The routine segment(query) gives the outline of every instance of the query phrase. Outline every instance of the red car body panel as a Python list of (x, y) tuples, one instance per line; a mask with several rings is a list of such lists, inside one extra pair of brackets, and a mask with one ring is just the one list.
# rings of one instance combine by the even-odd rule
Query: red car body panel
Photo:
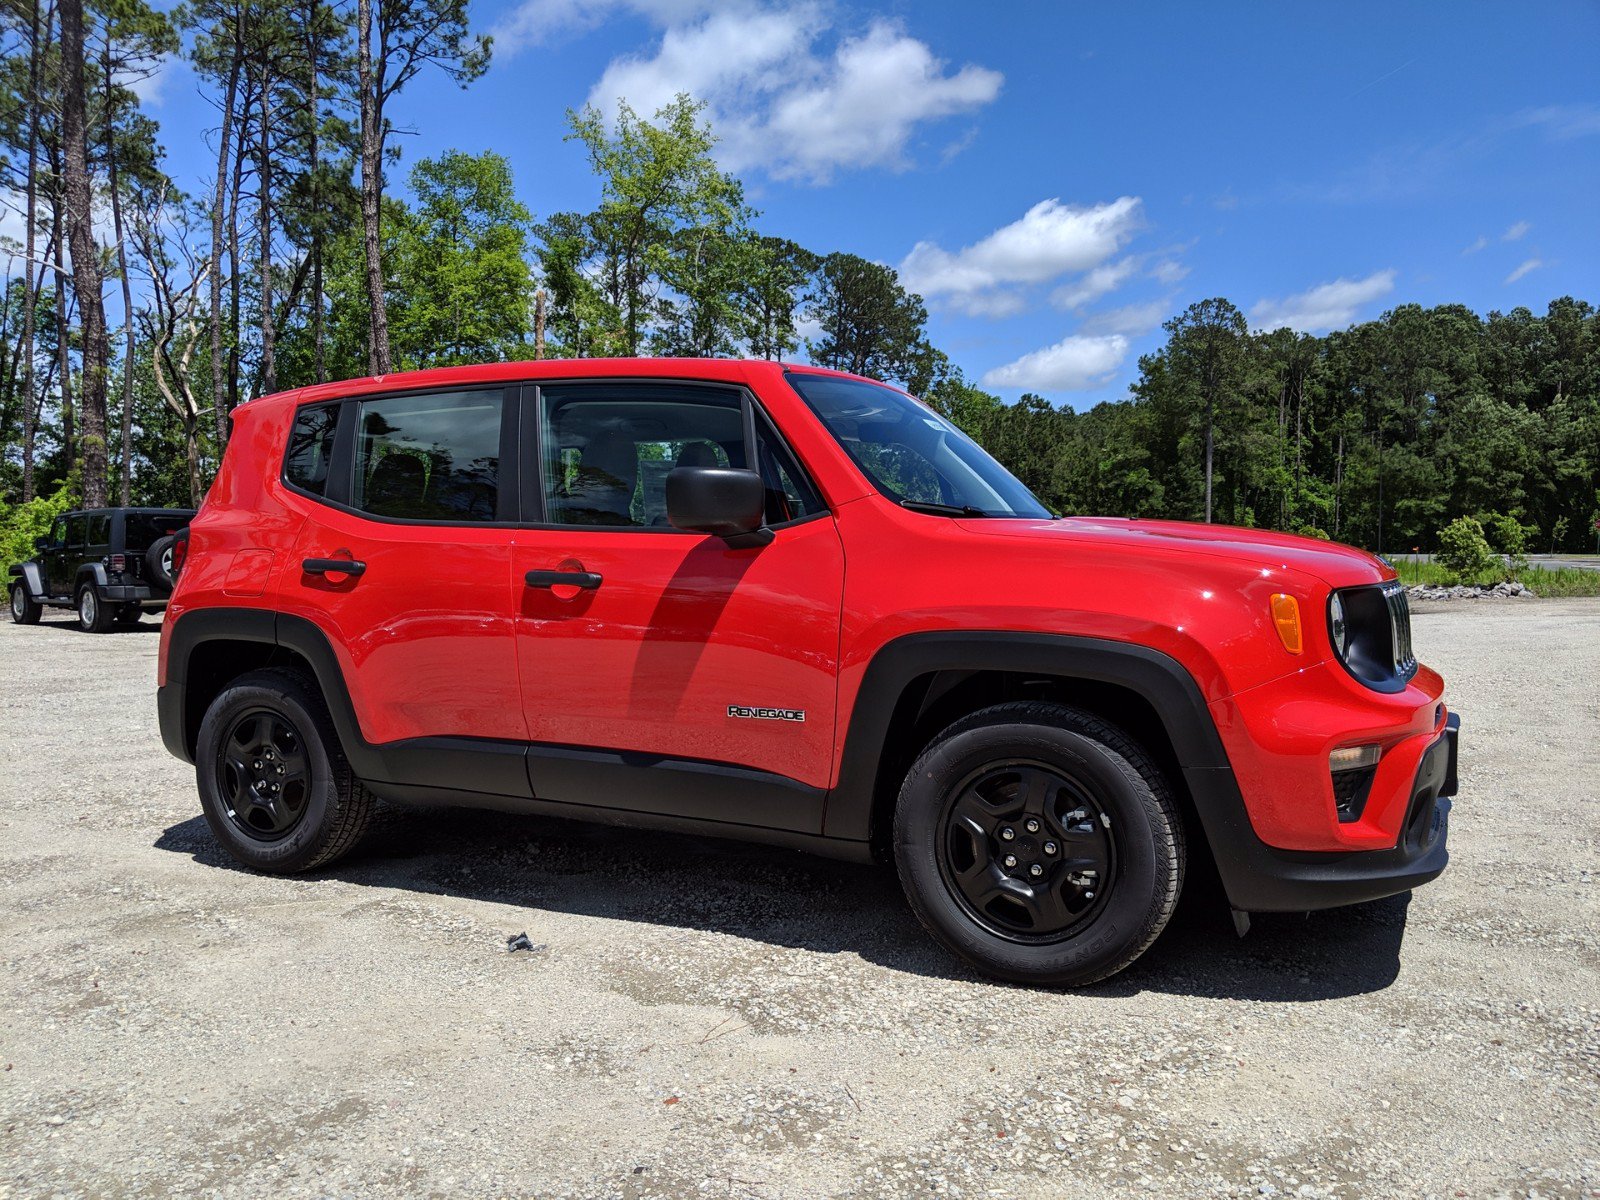
[[(160, 672), (166, 683), (168, 634), (185, 613), (200, 608), (261, 608), (305, 618), (327, 634), (347, 683), (363, 737), (374, 744), (430, 736), (500, 739), (681, 757), (759, 768), (822, 790), (836, 785), (863, 678), (875, 655), (897, 638), (932, 631), (1003, 631), (1072, 635), (1151, 648), (1178, 662), (1197, 684), (1230, 760), (1255, 833), (1268, 847), (1341, 852), (1397, 845), (1419, 759), (1445, 722), (1440, 676), (1422, 667), (1401, 691), (1380, 694), (1356, 681), (1334, 658), (1325, 618), (1329, 589), (1386, 582), (1394, 572), (1368, 553), (1311, 539), (1169, 521), (960, 519), (908, 511), (878, 492), (787, 382), (778, 363), (649, 359), (506, 363), (329, 384), (254, 401), (237, 409), (224, 465), (191, 529), (188, 560), (165, 616)], [(402, 390), (583, 378), (711, 380), (747, 387), (795, 451), (831, 512), (782, 529), (763, 548), (733, 549), (714, 537), (672, 531), (383, 523), (303, 496), (280, 481), (285, 442), (297, 406), (314, 401)], [(1338, 746), (1375, 741), (1385, 751), (1361, 819), (1341, 825), (1334, 808), (1327, 753)], [(577, 566), (605, 577), (598, 592), (524, 587), (524, 572)], [(1269, 601), (1278, 592), (1296, 597), (1302, 614), (1306, 645), (1292, 655), (1274, 631)], [(369, 564), (361, 580), (302, 573), (301, 559), (352, 557)], [(729, 704), (805, 710), (803, 723), (732, 719)]]

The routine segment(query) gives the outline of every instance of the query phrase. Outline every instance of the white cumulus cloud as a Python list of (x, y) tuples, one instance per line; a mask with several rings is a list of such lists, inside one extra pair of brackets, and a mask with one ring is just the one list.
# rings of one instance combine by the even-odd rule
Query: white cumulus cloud
[(1319, 333), (1350, 324), (1360, 309), (1393, 290), (1396, 271), (1390, 267), (1360, 279), (1341, 278), (1280, 299), (1262, 299), (1250, 311), (1251, 324), (1258, 329), (1271, 330), (1284, 327), (1307, 333)]
[(535, 36), (550, 36), (540, 21), (547, 14), (559, 29), (589, 28), (623, 7), (663, 26), (660, 40), (649, 51), (614, 58), (589, 93), (588, 101), (610, 118), (622, 100), (646, 117), (684, 91), (707, 105), (707, 116), (721, 139), (717, 157), (731, 170), (759, 167), (775, 178), (824, 183), (840, 170), (875, 167), (901, 171), (910, 166), (909, 144), (923, 124), (982, 108), (996, 98), (1004, 81), (1001, 73), (972, 63), (954, 69), (895, 21), (877, 19), (861, 35), (840, 37), (829, 52), (823, 41), (831, 31), (831, 8), (804, 2), (776, 6), (687, 4), (663, 0), (604, 0), (596, 7), (559, 0), (530, 0), (507, 17), (496, 37), (519, 49)]
[(995, 388), (1018, 388), (1030, 391), (1077, 391), (1090, 389), (1108, 383), (1127, 356), (1129, 345), (1128, 338), (1119, 333), (1100, 336), (1074, 335), (985, 373), (981, 381), (983, 386)]
[(1065, 274), (1099, 267), (1133, 236), (1143, 221), (1140, 198), (1125, 196), (1114, 201), (1087, 207), (1065, 205), (1057, 197), (1034, 204), (1021, 218), (954, 252), (929, 241), (917, 242), (898, 268), (905, 286), (925, 297), (947, 299), (953, 307), (978, 314), (988, 310), (997, 291), (1047, 282)]
[(1082, 278), (1056, 289), (1051, 296), (1052, 303), (1063, 309), (1080, 309), (1120, 287), (1135, 274), (1139, 266), (1139, 259), (1130, 256), (1116, 261), (1103, 264), (1086, 273)]

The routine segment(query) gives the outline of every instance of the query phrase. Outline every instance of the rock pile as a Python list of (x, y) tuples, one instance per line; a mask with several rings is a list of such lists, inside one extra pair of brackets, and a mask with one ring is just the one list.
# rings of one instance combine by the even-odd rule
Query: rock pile
[(1415, 585), (1408, 588), (1408, 598), (1411, 602), (1424, 601), (1451, 601), (1463, 599), (1536, 599), (1536, 593), (1518, 581), (1506, 581), (1489, 586), (1471, 585), (1440, 586), (1430, 585)]

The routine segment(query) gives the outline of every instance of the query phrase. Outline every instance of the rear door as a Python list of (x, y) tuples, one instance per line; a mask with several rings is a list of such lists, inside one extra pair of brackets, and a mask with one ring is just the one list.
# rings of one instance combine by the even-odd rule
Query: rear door
[[(311, 620), (326, 632), (339, 658), (365, 739), (381, 743), (427, 737), (526, 740), (512, 624), (511, 553), (516, 506), (515, 473), (502, 470), (516, 436), (516, 390), (498, 386), (370, 396), (300, 409), (293, 428), (284, 473), (288, 501), (307, 516), (282, 576), (278, 609)], [(229, 586), (250, 586), (248, 578), (230, 579)]]
[[(517, 595), (517, 649), (529, 737), (548, 746), (593, 748), (754, 769), (820, 789), (829, 786), (844, 558), (833, 518), (749, 395), (736, 387), (643, 381), (546, 385), (525, 390), (523, 487), (525, 515), (540, 526), (518, 531), (512, 560)], [(768, 481), (769, 544), (735, 549), (716, 537), (674, 530), (666, 521), (664, 477), (676, 465), (744, 467), (754, 460)], [(809, 817), (798, 804), (791, 813), (750, 813), (749, 821), (803, 827)], [(637, 796), (588, 795), (583, 802), (624, 808), (640, 806)], [(534, 790), (540, 792), (538, 751), (530, 759)], [(594, 585), (580, 588), (558, 582), (564, 574)], [(692, 795), (683, 812), (694, 816)]]

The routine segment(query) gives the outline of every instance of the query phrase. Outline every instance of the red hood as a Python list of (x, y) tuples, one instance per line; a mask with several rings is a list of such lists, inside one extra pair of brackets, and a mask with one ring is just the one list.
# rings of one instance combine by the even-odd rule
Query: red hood
[(1132, 554), (1152, 550), (1221, 557), (1237, 562), (1302, 571), (1336, 588), (1391, 579), (1395, 573), (1377, 556), (1352, 546), (1302, 536), (1256, 529), (1194, 522), (1103, 517), (1069, 517), (1056, 520), (1029, 520), (989, 519), (962, 521), (961, 525), (975, 533), (1045, 539), (1107, 547), (1125, 546)]

